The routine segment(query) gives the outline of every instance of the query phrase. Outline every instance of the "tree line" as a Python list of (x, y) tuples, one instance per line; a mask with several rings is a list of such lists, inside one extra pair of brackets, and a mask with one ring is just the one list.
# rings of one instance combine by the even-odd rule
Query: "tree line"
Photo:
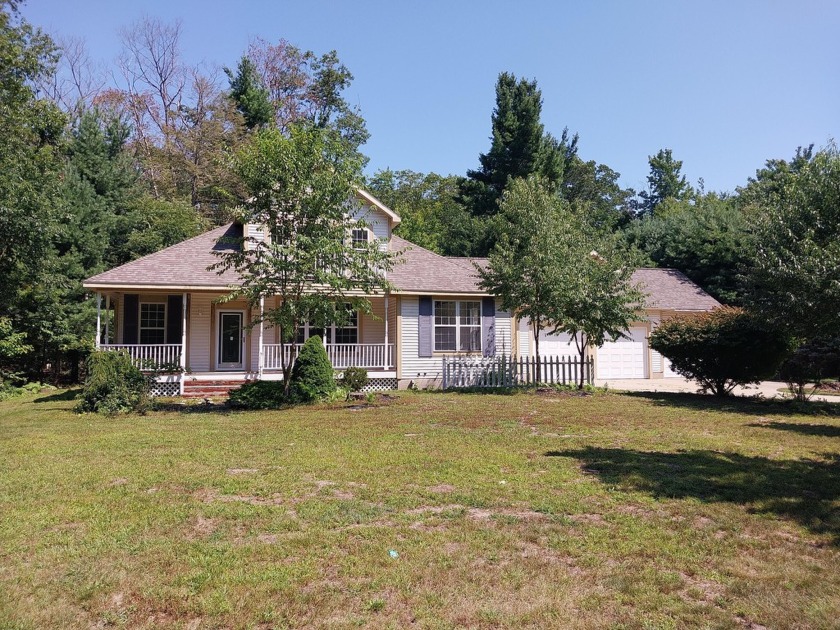
[[(240, 216), (251, 193), (240, 160), (268, 137), (292, 139), (296, 130), (307, 128), (361, 169), (367, 161), (361, 150), (369, 135), (362, 114), (342, 96), (354, 77), (334, 51), (323, 54), (302, 50), (282, 39), (276, 43), (255, 39), (231, 67), (217, 69), (186, 63), (181, 50), (181, 26), (147, 17), (121, 31), (122, 52), (112, 67), (104, 68), (89, 58), (81, 40), (54, 40), (20, 16), (16, 1), (0, 1), (0, 85), (3, 107), (0, 117), (0, 273), (0, 378), (67, 373), (73, 379), (80, 359), (92, 346), (95, 306), (80, 285), (85, 277), (153, 252)], [(556, 240), (549, 248), (578, 263), (577, 272), (550, 280), (566, 289), (567, 312), (594, 312), (618, 291), (618, 285), (594, 298), (593, 277), (612, 278), (642, 264), (678, 268), (723, 303), (757, 310), (802, 341), (834, 335), (840, 301), (839, 227), (840, 154), (835, 146), (798, 148), (791, 159), (771, 159), (735, 192), (707, 192), (701, 181), (693, 187), (682, 173), (682, 163), (665, 147), (649, 157), (648, 189), (637, 191), (621, 186), (618, 173), (606, 165), (580, 156), (581, 138), (567, 129), (553, 135), (541, 122), (543, 99), (536, 81), (501, 73), (497, 81), (489, 148), (464, 176), (385, 169), (359, 181), (403, 217), (397, 232), (409, 240), (444, 255), (490, 256), (498, 275), (483, 280), (491, 287), (513, 286), (518, 275), (544, 272), (525, 269), (521, 250), (528, 239)]]

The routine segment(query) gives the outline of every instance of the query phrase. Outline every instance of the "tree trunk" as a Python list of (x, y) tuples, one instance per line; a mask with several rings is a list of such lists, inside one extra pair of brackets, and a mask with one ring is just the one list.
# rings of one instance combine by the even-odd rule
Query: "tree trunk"
[(541, 381), (541, 364), (540, 360), (539, 339), (539, 334), (540, 330), (539, 326), (536, 321), (532, 322), (534, 339), (535, 343), (535, 355), (536, 361), (535, 376), (535, 380), (538, 385)]

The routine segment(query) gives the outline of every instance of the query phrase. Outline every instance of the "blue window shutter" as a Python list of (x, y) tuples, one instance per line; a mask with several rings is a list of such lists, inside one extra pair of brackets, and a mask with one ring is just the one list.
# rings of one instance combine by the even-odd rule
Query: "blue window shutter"
[(139, 296), (136, 294), (127, 294), (123, 296), (123, 331), (122, 342), (125, 344), (137, 344), (139, 335)]
[(166, 325), (166, 343), (172, 344), (181, 343), (182, 335), (183, 299), (183, 295), (169, 295), (167, 300)]
[(496, 312), (495, 303), (495, 298), (491, 297), (484, 297), (482, 300), (482, 316), (481, 320), (482, 324), (483, 350), (483, 356), (488, 357), (495, 356), (496, 352), (495, 327), (495, 316)]
[(428, 296), (420, 296), (419, 301), (418, 332), (418, 357), (433, 357), (433, 346), (432, 342), (433, 328), (433, 305), (432, 298)]

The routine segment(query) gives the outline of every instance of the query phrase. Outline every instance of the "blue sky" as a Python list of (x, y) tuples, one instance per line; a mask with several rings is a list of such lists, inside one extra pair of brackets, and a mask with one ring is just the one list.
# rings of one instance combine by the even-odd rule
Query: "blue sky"
[(93, 58), (111, 63), (120, 50), (118, 30), (144, 15), (183, 21), (183, 52), (188, 61), (233, 66), (255, 35), (274, 42), (283, 37), (299, 47), (321, 53), (334, 49), (356, 77), (346, 96), (362, 110), (372, 137), (364, 149), (371, 159), (369, 172), (385, 167), (462, 174), (478, 165), (478, 154), (488, 149), (495, 80), (501, 70), (536, 79), (543, 93), (543, 123), (556, 136), (566, 127), (580, 134), (579, 154), (619, 170), (622, 184), (642, 190), (648, 170), (647, 157), (663, 147), (671, 148), (692, 184), (702, 177), (708, 190), (734, 190), (770, 158), (789, 158), (800, 144), (823, 146), (832, 138), (840, 138), (840, 1), (704, 1), (479, 2), (426, 0), (422, 2), (231, 1), (189, 0), (126, 2), (119, 0), (30, 0), (21, 11), (27, 19), (52, 34), (84, 37)]

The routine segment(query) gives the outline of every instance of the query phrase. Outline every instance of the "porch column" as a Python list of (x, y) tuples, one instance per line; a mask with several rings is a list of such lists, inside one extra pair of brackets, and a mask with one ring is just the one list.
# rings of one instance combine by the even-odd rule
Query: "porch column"
[(179, 364), (181, 369), (181, 376), (179, 384), (180, 394), (184, 395), (184, 387), (186, 376), (186, 350), (187, 328), (187, 307), (188, 293), (184, 292), (182, 295), (182, 324), (181, 347)]
[(260, 296), (260, 320), (259, 325), (258, 360), (258, 377), (261, 381), (263, 377), (264, 365), (264, 323), (263, 319), (264, 315), (264, 297)]
[(95, 347), (98, 351), (101, 346), (101, 296), (100, 292), (96, 292), (96, 305), (97, 309), (96, 314), (96, 326), (95, 343)]
[(110, 294), (106, 294), (105, 319), (105, 343), (106, 345), (110, 344), (110, 327), (111, 311)]
[(383, 356), (383, 368), (387, 370), (390, 366), (389, 355), (389, 296), (387, 292), (384, 297), (384, 330), (385, 344)]

